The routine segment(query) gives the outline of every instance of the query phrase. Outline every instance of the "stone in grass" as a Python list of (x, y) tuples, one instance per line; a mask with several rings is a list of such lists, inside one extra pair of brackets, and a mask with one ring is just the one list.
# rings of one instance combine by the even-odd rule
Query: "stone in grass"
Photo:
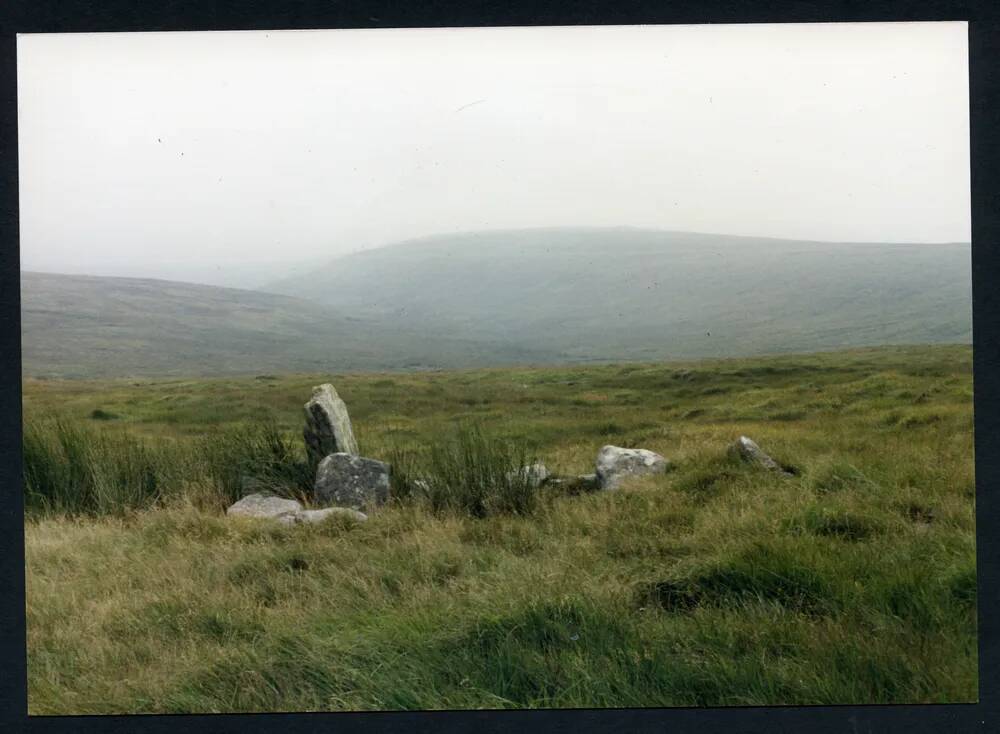
[(331, 507), (327, 508), (310, 510), (302, 510), (295, 515), (296, 522), (303, 523), (318, 523), (332, 517), (343, 517), (362, 522), (368, 520), (367, 515), (354, 509), (343, 507)]
[(595, 469), (597, 483), (599, 488), (603, 490), (616, 489), (624, 478), (665, 473), (670, 463), (662, 456), (654, 452), (644, 449), (628, 449), (610, 445), (606, 445), (598, 452)]
[(259, 493), (254, 493), (244, 497), (229, 507), (226, 511), (226, 515), (276, 519), (286, 522), (294, 522), (293, 516), (303, 510), (303, 506), (298, 501)]
[(730, 457), (766, 470), (778, 472), (785, 475), (791, 474), (761, 449), (757, 443), (745, 436), (741, 436), (727, 449)]
[(515, 470), (508, 475), (509, 479), (514, 479), (520, 475), (526, 479), (531, 487), (538, 487), (550, 477), (550, 475), (544, 463), (538, 462), (525, 466), (519, 470)]
[(388, 500), (390, 487), (390, 468), (388, 464), (374, 459), (338, 452), (325, 457), (319, 464), (314, 486), (314, 500), (321, 505), (333, 505), (352, 508), (358, 510), (382, 504)]
[(267, 519), (273, 519), (283, 524), (318, 523), (334, 516), (343, 516), (358, 521), (368, 520), (366, 515), (353, 509), (337, 507), (313, 510), (305, 510), (299, 502), (275, 496), (256, 493), (244, 497), (227, 509), (227, 515)]
[(304, 406), (306, 422), (303, 434), (309, 458), (313, 466), (317, 465), (327, 456), (335, 453), (358, 454), (358, 447), (345, 403), (339, 396), (333, 386), (327, 383), (314, 387), (312, 397)]

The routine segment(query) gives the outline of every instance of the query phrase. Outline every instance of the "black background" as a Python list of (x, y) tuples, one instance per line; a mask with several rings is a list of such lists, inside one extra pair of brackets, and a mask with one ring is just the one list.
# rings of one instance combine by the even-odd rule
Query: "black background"
[[(846, 732), (850, 734), (1000, 731), (1000, 706), (997, 602), (1000, 595), (1000, 501), (993, 495), (1000, 476), (1000, 366), (996, 328), (1000, 320), (1000, 248), (1000, 183), (997, 150), (1000, 145), (1000, 11), (1000, 3), (887, 0), (877, 2), (692, 0), (684, 2), (541, 2), (468, 0), (464, 2), (352, 2), (333, 0), (275, 0), (250, 2), (199, 0), (63, 0), (0, 0), (0, 385), (0, 731), (213, 732), (477, 732), (687, 732), (741, 734), (764, 732)], [(703, 709), (621, 709), (488, 712), (478, 711), (182, 716), (26, 717), (23, 514), (21, 487), (21, 420), (16, 98), (16, 33), (52, 32), (486, 26), (877, 21), (927, 21), (969, 20), (976, 478), (979, 603), (980, 703), (975, 705), (776, 707)]]

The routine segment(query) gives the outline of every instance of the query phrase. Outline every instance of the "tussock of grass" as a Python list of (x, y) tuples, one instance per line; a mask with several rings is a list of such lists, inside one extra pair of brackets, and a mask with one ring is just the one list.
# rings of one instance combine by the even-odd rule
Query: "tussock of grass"
[(530, 463), (528, 449), (524, 444), (493, 434), (479, 424), (464, 424), (449, 433), (438, 437), (437, 442), (420, 448), (395, 446), (389, 451), (392, 470), (391, 483), (397, 499), (422, 501), (434, 513), (451, 512), (479, 518), (497, 514), (529, 515), (538, 503), (538, 486), (523, 469)]
[(811, 475), (811, 485), (817, 493), (829, 493), (838, 492), (848, 489), (856, 491), (865, 491), (878, 492), (879, 486), (856, 467), (843, 460), (820, 462)]
[(102, 433), (58, 418), (50, 421), (27, 421), (24, 426), (23, 448), (25, 499), (28, 511), (109, 513), (138, 507), (155, 502), (163, 492), (162, 456), (144, 442), (124, 433)]
[(28, 513), (64, 513), (109, 514), (153, 507), (176, 495), (195, 495), (211, 504), (224, 506), (242, 496), (245, 477), (254, 479), (274, 493), (302, 498), (311, 490), (313, 478), (298, 443), (281, 431), (272, 421), (250, 422), (212, 431), (194, 442), (150, 441), (124, 429), (100, 430), (59, 416), (28, 419), (25, 423), (23, 444), (25, 501)]
[[(29, 383), (25, 411), (33, 417), (62, 404), (63, 434), (53, 421), (25, 432), (31, 516), (26, 523), (29, 705), (32, 714), (93, 713), (955, 702), (976, 700), (976, 579), (969, 349), (913, 348), (673, 366), (602, 366), (402, 375), (341, 377), (337, 382), (367, 453), (392, 461), (395, 501), (359, 524), (343, 520), (291, 527), (222, 516), (226, 495), (249, 467), (296, 487), (302, 395), (324, 377), (204, 381), (124, 383)], [(601, 439), (593, 429), (610, 423), (671, 459), (677, 469), (606, 493), (542, 486), (524, 512), (499, 478), (535, 456), (565, 474), (589, 473)], [(801, 473), (783, 477), (727, 460), (724, 449), (741, 432)], [(452, 420), (473, 388), (488, 395), (477, 435)], [(941, 417), (928, 423), (883, 422), (886, 412), (916, 415), (902, 391), (930, 396), (921, 409)], [(440, 479), (458, 487), (435, 505), (412, 488), (436, 466)], [(156, 487), (123, 503), (121, 492), (149, 473)], [(88, 420), (97, 406), (130, 418), (111, 422)], [(654, 398), (622, 407), (614, 397), (628, 390)], [(267, 413), (275, 415), (275, 428), (239, 433)], [(768, 412), (806, 410), (802, 420), (774, 420)], [(573, 405), (582, 393), (610, 397)], [(703, 419), (680, 418), (696, 408), (708, 411)], [(806, 409), (820, 391), (828, 405)], [(521, 402), (525, 389), (545, 400)], [(727, 392), (678, 394), (726, 386)]]

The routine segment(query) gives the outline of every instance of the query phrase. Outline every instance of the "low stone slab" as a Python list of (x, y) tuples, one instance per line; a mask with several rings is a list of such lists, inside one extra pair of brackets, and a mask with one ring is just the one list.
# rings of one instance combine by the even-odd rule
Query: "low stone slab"
[(361, 522), (365, 521), (369, 518), (363, 513), (353, 509), (344, 507), (331, 507), (327, 508), (312, 510), (303, 510), (295, 515), (297, 522), (304, 523), (318, 523), (326, 520), (332, 517), (344, 517)]
[(277, 519), (296, 514), (303, 510), (303, 506), (297, 501), (259, 493), (255, 493), (244, 497), (232, 505), (226, 510), (226, 514), (232, 516), (239, 516)]
[(603, 490), (616, 489), (625, 478), (665, 473), (670, 463), (662, 456), (646, 449), (627, 449), (606, 444), (598, 453), (595, 468), (598, 487)]
[(303, 434), (309, 458), (314, 466), (319, 464), (326, 456), (336, 453), (358, 454), (358, 447), (353, 431), (346, 405), (331, 384), (327, 383), (313, 388), (312, 398), (304, 405), (306, 422)]
[(390, 468), (388, 464), (374, 459), (338, 452), (325, 457), (319, 464), (314, 487), (314, 500), (321, 505), (333, 505), (352, 508), (358, 510), (379, 505), (388, 500), (390, 487)]
[(741, 436), (728, 448), (728, 454), (735, 459), (761, 468), (770, 471), (778, 472), (787, 475), (791, 474), (780, 465), (760, 448), (758, 444), (746, 436)]
[(257, 493), (245, 496), (226, 510), (228, 516), (239, 516), (273, 520), (288, 525), (307, 523), (318, 523), (335, 516), (344, 516), (356, 521), (364, 521), (368, 519), (365, 514), (349, 508), (341, 507), (333, 507), (306, 511), (298, 501)]

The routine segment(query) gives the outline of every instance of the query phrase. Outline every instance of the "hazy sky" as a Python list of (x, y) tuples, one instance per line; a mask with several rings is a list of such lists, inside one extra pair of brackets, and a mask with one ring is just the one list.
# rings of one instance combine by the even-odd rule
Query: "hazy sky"
[(629, 226), (828, 240), (901, 241), (967, 241), (970, 236), (967, 27), (965, 23), (842, 24), (24, 35), (18, 37), (21, 252), (23, 269), (172, 278), (234, 284), (280, 276), (287, 265), (422, 235), (467, 230), (556, 225)]

